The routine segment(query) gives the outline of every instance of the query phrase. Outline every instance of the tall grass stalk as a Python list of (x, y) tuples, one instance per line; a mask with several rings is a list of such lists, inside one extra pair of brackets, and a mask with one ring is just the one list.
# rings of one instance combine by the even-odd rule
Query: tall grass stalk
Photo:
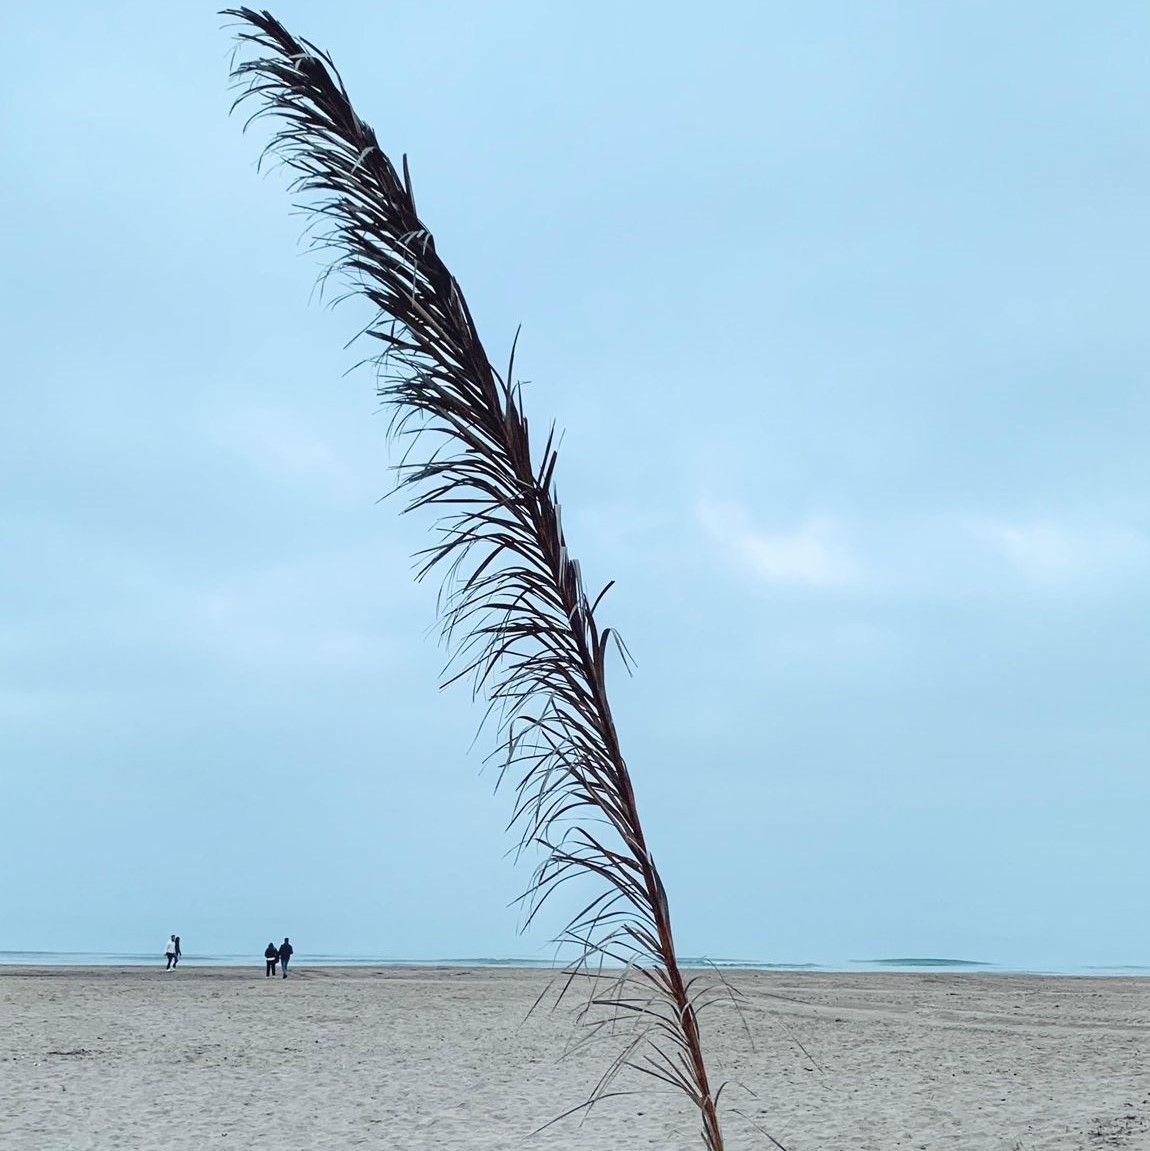
[(600, 626), (595, 613), (610, 585), (590, 597), (562, 527), (555, 486), (557, 446), (553, 427), (537, 453), (532, 447), (512, 355), (505, 374), (495, 369), (483, 346), (462, 291), (439, 255), (433, 235), (417, 214), (406, 156), (397, 170), (357, 112), (329, 55), (293, 35), (268, 13), (240, 7), (226, 12), (240, 24), (233, 79), (241, 89), (235, 104), (252, 107), (251, 121), (269, 116), (275, 124), (268, 149), (292, 174), (291, 188), (312, 214), (311, 238), (349, 290), (369, 300), (376, 313), (364, 334), (379, 342), (380, 395), (393, 411), (391, 431), (403, 444), (397, 487), (409, 494), (408, 507), (440, 509), (434, 543), (422, 553), (418, 576), (443, 573), (439, 621), (452, 658), (444, 682), (470, 681), (497, 730), (501, 778), (513, 779), (516, 799), (512, 821), (524, 848), (542, 849), (526, 893), (528, 924), (558, 887), (581, 874), (597, 881), (596, 896), (572, 917), (559, 938), (576, 950), (563, 990), (585, 975), (589, 992), (579, 1017), (593, 1033), (628, 1019), (637, 1026), (629, 1043), (610, 1065), (588, 1102), (611, 1095), (617, 1074), (627, 1068), (684, 1092), (697, 1108), (707, 1151), (723, 1151), (723, 1137), (700, 1035), (698, 1011), (722, 991), (698, 976), (686, 978), (677, 960), (667, 896), (646, 839), (607, 697), (607, 653), (628, 657), (612, 629)]

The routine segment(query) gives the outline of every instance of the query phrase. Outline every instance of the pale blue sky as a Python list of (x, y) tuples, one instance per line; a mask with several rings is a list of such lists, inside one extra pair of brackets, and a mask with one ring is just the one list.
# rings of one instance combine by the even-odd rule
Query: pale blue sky
[[(469, 297), (493, 357), (503, 359), (518, 322), (529, 415), (567, 428), (559, 484), (571, 540), (592, 582), (617, 579), (604, 616), (624, 633), (640, 666), (613, 684), (619, 724), (685, 953), (795, 962), (932, 954), (1032, 965), (1150, 962), (1147, 869), (1150, 510), (1148, 9), (1138, 3), (569, 5), (395, 2), (279, 5), (276, 15), (335, 54), (357, 104), (390, 150), (410, 152), (420, 207)], [(0, 948), (148, 949), (178, 930), (191, 950), (241, 950), (288, 931), (307, 949), (431, 957), (545, 953), (546, 929), (520, 940), (510, 902), (526, 877), (505, 857), (508, 804), (469, 747), (478, 715), (463, 692), (438, 694), (433, 587), (413, 588), (408, 555), (425, 542), (424, 523), (396, 516), (370, 374), (344, 376), (359, 312), (308, 302), (316, 273), (280, 178), (253, 171), (261, 139), (227, 118), (229, 41), (210, 5), (114, 3), (10, 11), (2, 97), (5, 409), (0, 434)]]

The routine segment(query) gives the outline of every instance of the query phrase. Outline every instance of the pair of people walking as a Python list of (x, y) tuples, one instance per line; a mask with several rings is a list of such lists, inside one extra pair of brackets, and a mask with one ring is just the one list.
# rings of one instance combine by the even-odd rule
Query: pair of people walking
[(283, 942), (278, 948), (273, 942), (269, 942), (264, 954), (265, 960), (265, 978), (275, 976), (277, 963), (281, 967), (282, 978), (287, 979), (289, 961), (294, 952), (293, 948), (288, 937), (285, 937)]
[(181, 949), (179, 936), (172, 934), (165, 945), (164, 953), (166, 960), (166, 966), (165, 970), (172, 970), (177, 966), (181, 956)]

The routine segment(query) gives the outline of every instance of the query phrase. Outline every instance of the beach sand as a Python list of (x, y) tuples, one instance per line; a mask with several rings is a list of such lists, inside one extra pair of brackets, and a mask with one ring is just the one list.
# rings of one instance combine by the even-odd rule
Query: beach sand
[[(279, 1148), (319, 1151), (359, 1147), (454, 1151), (525, 1147), (548, 1151), (700, 1148), (695, 1119), (675, 1098), (657, 1090), (603, 1102), (583, 1123), (568, 1118), (531, 1137), (531, 1132), (584, 1099), (611, 1057), (610, 1045), (560, 1058), (571, 1033), (570, 1011), (527, 1013), (550, 977), (539, 971), (500, 969), (309, 969), (304, 961), (288, 980), (263, 978), (263, 970), (181, 967), (172, 975), (157, 969), (0, 968), (0, 1147), (6, 1151)], [(770, 1147), (747, 1123), (758, 1122), (790, 1151), (926, 1148), (1062, 1149), (1105, 1147), (1150, 1148), (1150, 980), (953, 974), (736, 973), (731, 979), (746, 996), (743, 1019), (720, 1008), (706, 1030), (715, 1075), (734, 1081), (723, 1094), (727, 1116), (728, 1149)]]

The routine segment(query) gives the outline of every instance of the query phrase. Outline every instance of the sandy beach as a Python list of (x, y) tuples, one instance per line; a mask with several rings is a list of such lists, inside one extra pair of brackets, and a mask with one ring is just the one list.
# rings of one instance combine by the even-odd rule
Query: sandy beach
[[(303, 962), (289, 980), (265, 979), (261, 970), (183, 966), (174, 974), (139, 968), (0, 968), (0, 1146), (7, 1151), (229, 1148), (395, 1148), (455, 1151), (521, 1147), (550, 1151), (698, 1148), (694, 1120), (675, 1098), (656, 1091), (604, 1102), (581, 1124), (577, 1117), (531, 1132), (583, 1100), (610, 1059), (610, 1047), (562, 1055), (571, 1033), (570, 1013), (527, 1012), (550, 977), (540, 971), (473, 968), (308, 969)], [(759, 1123), (791, 1151), (910, 1148), (996, 1148), (1025, 1151), (1102, 1147), (1150, 1148), (1150, 980), (987, 975), (738, 973), (732, 979), (745, 995), (744, 1024), (729, 1010), (712, 1015), (706, 1034), (715, 1072), (733, 1082), (724, 1094), (731, 1150), (770, 1146), (749, 1124)]]

